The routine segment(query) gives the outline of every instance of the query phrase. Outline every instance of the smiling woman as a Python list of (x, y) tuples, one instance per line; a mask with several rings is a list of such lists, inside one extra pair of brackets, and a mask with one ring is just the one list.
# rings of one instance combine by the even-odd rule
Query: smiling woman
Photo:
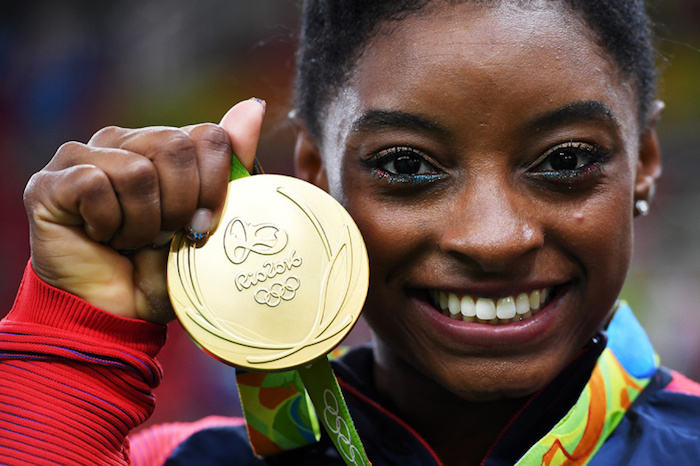
[[(651, 199), (662, 166), (654, 127), (664, 106), (654, 99), (653, 47), (643, 5), (637, 1), (389, 1), (343, 2), (306, 1), (298, 61), (296, 175), (325, 189), (344, 205), (362, 232), (369, 255), (370, 281), (363, 313), (372, 330), (373, 345), (350, 352), (333, 366), (372, 464), (684, 464), (700, 455), (700, 386), (658, 365), (652, 346), (627, 305), (618, 300), (631, 259), (634, 219)], [(163, 253), (149, 246), (162, 244), (164, 234), (185, 227), (199, 237), (213, 230), (223, 204), (228, 160), (232, 150), (250, 170), (264, 109), (256, 100), (236, 105), (219, 125), (198, 125), (180, 129), (102, 130), (86, 145), (70, 143), (28, 185), (26, 197), (32, 228), (32, 261), (16, 306), (2, 327), (14, 344), (28, 344), (18, 358), (28, 371), (62, 387), (75, 370), (71, 388), (105, 399), (113, 419), (90, 409), (67, 411), (62, 422), (89, 422), (108, 432), (109, 442), (95, 442), (78, 426), (76, 435), (90, 451), (125, 463), (124, 437), (152, 407), (146, 386), (157, 382), (154, 354), (162, 343), (162, 328), (141, 320), (162, 323), (171, 318), (163, 286)], [(158, 451), (153, 461), (255, 464), (342, 464), (328, 437), (291, 451), (268, 439), (263, 416), (248, 422), (250, 441), (275, 453), (262, 459), (253, 455), (239, 420), (224, 420), (173, 429), (155, 428), (132, 439), (134, 460), (144, 459), (147, 451)], [(25, 423), (9, 419), (17, 446), (28, 436), (51, 443), (43, 430), (32, 426), (48, 415), (36, 409)], [(64, 337), (90, 346), (92, 359), (62, 350), (73, 346), (55, 342), (47, 354), (44, 339)], [(254, 381), (259, 390), (294, 391), (288, 379)], [(35, 387), (32, 396), (72, 404), (64, 396)], [(236, 283), (267, 279), (263, 269)], [(8, 378), (20, 378), (11, 361), (3, 367)], [(299, 421), (296, 407), (284, 421)], [(119, 360), (119, 371), (105, 361)]]
[[(301, 173), (313, 181), (326, 177), (329, 191), (343, 201), (365, 236), (372, 264), (370, 290), (364, 313), (375, 335), (375, 383), (378, 390), (448, 461), (464, 460), (466, 441), (477, 463), (503, 428), (533, 393), (543, 389), (567, 366), (610, 317), (631, 259), (633, 200), (646, 199), (659, 170), (658, 150), (652, 129), (639, 123), (655, 120), (657, 114), (641, 117), (635, 80), (624, 74), (574, 11), (555, 2), (532, 2), (523, 7), (501, 2), (486, 6), (467, 1), (455, 6), (435, 2), (427, 10), (384, 25), (364, 48), (340, 89), (329, 94), (328, 119), (319, 125), (318, 145), (308, 141), (297, 155), (301, 164), (327, 173)], [(523, 302), (533, 297), (534, 307), (522, 305), (518, 318), (515, 301)], [(465, 432), (480, 433), (461, 440)]]

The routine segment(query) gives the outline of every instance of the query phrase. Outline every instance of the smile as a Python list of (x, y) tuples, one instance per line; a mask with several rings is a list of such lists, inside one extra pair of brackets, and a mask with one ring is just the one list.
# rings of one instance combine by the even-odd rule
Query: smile
[(494, 299), (456, 293), (433, 290), (430, 293), (431, 300), (435, 308), (441, 311), (443, 315), (448, 316), (455, 320), (461, 320), (467, 322), (481, 323), (494, 325), (503, 324), (525, 320), (537, 314), (547, 303), (552, 294), (552, 286), (526, 293)]

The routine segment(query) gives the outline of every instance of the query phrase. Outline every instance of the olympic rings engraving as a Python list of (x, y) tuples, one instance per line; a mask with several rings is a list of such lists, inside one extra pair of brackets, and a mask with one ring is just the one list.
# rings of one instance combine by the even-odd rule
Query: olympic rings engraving
[[(351, 442), (351, 433), (350, 428), (340, 412), (340, 406), (333, 392), (329, 389), (325, 389), (323, 394), (324, 406), (323, 415), (327, 429), (329, 433), (337, 436), (335, 443), (337, 448), (341, 455), (349, 462), (356, 465), (365, 464), (361, 453)], [(343, 446), (348, 447), (347, 450)]]
[(296, 295), (296, 291), (300, 288), (300, 279), (294, 276), (290, 276), (283, 283), (279, 282), (273, 283), (270, 287), (270, 289), (264, 288), (258, 289), (255, 294), (255, 300), (260, 304), (265, 304), (271, 307), (275, 307), (279, 305), (282, 300), (289, 301), (293, 299)]

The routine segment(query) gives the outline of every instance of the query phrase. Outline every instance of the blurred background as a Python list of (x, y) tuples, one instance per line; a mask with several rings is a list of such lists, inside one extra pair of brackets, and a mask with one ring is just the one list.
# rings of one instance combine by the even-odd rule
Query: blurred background
[[(0, 3), (0, 213), (3, 220), (0, 267), (0, 316), (10, 309), (29, 254), (27, 222), (22, 203), (22, 191), (31, 174), (44, 166), (62, 143), (71, 140), (86, 142), (95, 131), (106, 125), (133, 127), (152, 125), (182, 125), (206, 121), (217, 122), (234, 102), (254, 96), (267, 100), (268, 108), (258, 155), (267, 172), (292, 173), (293, 133), (285, 118), (290, 108), (298, 0), (261, 0), (253, 1), (193, 0), (33, 1)], [(696, 0), (658, 0), (651, 6), (660, 38), (661, 96), (668, 106), (659, 127), (664, 156), (664, 173), (650, 216), (636, 221), (635, 258), (623, 296), (631, 302), (665, 363), (700, 381), (700, 2)], [(149, 423), (194, 420), (208, 414), (240, 414), (232, 370), (200, 352), (176, 323), (170, 326), (169, 340), (160, 357), (165, 371), (164, 383), (156, 390), (159, 405)], [(367, 337), (366, 327), (360, 324), (348, 343), (357, 345)]]

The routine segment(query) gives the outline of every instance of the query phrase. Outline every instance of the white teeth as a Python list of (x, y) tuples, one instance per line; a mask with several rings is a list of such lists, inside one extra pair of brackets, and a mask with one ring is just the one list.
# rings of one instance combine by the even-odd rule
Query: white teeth
[(476, 316), (476, 308), (475, 303), (472, 297), (465, 295), (461, 300), (461, 313), (463, 318), (472, 318)]
[(515, 317), (516, 313), (516, 308), (514, 300), (512, 297), (505, 297), (498, 300), (496, 307), (496, 314), (499, 319), (507, 320)]
[(528, 294), (524, 293), (520, 293), (515, 300), (516, 312), (519, 315), (523, 315), (530, 311), (530, 300)]
[(529, 293), (521, 293), (516, 296), (508, 296), (496, 300), (488, 298), (473, 297), (469, 295), (462, 295), (434, 290), (430, 293), (433, 300), (441, 310), (443, 314), (457, 320), (462, 320), (468, 322), (479, 322), (497, 324), (503, 324), (528, 319), (537, 313), (547, 300), (551, 291), (550, 287), (539, 290), (535, 290)]
[(529, 298), (530, 308), (533, 310), (538, 310), (540, 306), (540, 290), (536, 290), (532, 292), (531, 293)]
[(460, 298), (456, 295), (454, 293), (450, 293), (448, 299), (448, 309), (451, 315), (454, 316), (461, 313), (461, 307)]
[(476, 315), (479, 319), (484, 320), (489, 320), (497, 318), (496, 307), (492, 299), (483, 298), (479, 298), (476, 302)]

